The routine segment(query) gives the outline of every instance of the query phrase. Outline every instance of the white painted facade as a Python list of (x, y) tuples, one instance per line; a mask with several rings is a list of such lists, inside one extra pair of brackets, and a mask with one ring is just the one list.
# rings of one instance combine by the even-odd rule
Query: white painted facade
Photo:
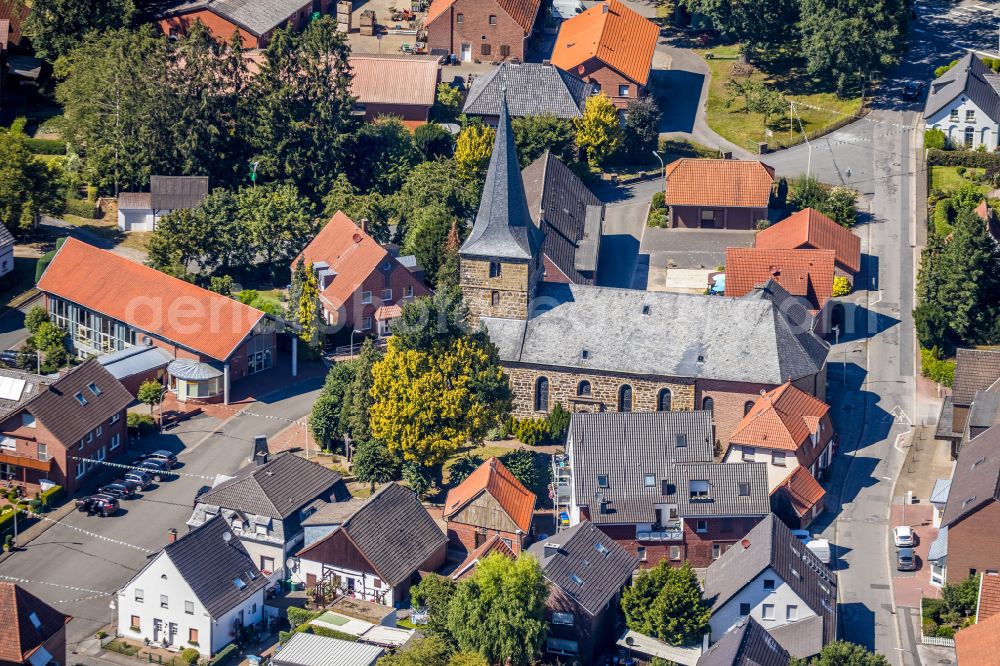
[(162, 552), (119, 592), (117, 597), (118, 635), (139, 641), (148, 640), (153, 644), (179, 650), (191, 647), (197, 649), (204, 656), (212, 656), (232, 641), (234, 623), (238, 618), (245, 625), (260, 623), (263, 610), (264, 590), (260, 590), (242, 603), (226, 612), (222, 617), (213, 619), (174, 565), (169, 556)]
[(0, 247), (0, 276), (6, 275), (12, 271), (14, 267), (13, 243)]
[(385, 581), (370, 573), (348, 569), (327, 564), (317, 561), (300, 558), (296, 569), (291, 575), (292, 579), (298, 582), (306, 583), (311, 574), (318, 582), (328, 575), (340, 577), (340, 589), (348, 596), (377, 603), (386, 606), (394, 607), (405, 595), (397, 595), (396, 590), (388, 585)]
[(767, 466), (768, 488), (770, 492), (780, 485), (800, 464), (794, 452), (781, 449), (773, 449), (758, 447), (752, 447), (731, 443), (723, 460), (724, 463), (765, 462)]
[(142, 231), (153, 231), (157, 222), (171, 211), (156, 211), (149, 209), (118, 209), (118, 229), (123, 232)]
[[(772, 568), (768, 567), (713, 614), (710, 619), (710, 628), (711, 642), (715, 642), (747, 613), (769, 631), (782, 626), (807, 619), (817, 615), (777, 574)], [(765, 581), (770, 581), (773, 589), (766, 587)]]
[(963, 93), (936, 113), (926, 119), (926, 129), (934, 128), (942, 130), (948, 139), (950, 146), (957, 148), (967, 147), (974, 148), (984, 144), (991, 151), (1000, 147), (1000, 123), (993, 120)]

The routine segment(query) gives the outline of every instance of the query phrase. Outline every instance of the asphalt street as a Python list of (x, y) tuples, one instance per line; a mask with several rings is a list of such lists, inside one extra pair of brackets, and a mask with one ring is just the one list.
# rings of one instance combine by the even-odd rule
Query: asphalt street
[(110, 596), (146, 564), (148, 557), (167, 543), (168, 529), (175, 528), (181, 534), (186, 533), (195, 493), (201, 485), (211, 485), (215, 474), (231, 474), (246, 464), (254, 435), (274, 436), (293, 422), (308, 414), (322, 381), (318, 378), (302, 382), (241, 410), (234, 408), (232, 417), (223, 422), (209, 417), (195, 418), (167, 434), (148, 448), (170, 448), (178, 452), (180, 476), (153, 486), (139, 498), (122, 502), (123, 511), (111, 518), (98, 518), (75, 512), (51, 527), (32, 543), (0, 564), (0, 579), (17, 578), (29, 591), (74, 617), (67, 629), (68, 648), (72, 652), (103, 626), (113, 621), (113, 612), (109, 606)]

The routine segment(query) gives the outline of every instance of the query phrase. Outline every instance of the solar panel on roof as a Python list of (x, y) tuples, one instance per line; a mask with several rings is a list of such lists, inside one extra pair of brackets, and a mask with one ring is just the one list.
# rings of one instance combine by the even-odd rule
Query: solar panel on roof
[(13, 400), (20, 400), (26, 381), (23, 379), (8, 377), (0, 377), (0, 399)]

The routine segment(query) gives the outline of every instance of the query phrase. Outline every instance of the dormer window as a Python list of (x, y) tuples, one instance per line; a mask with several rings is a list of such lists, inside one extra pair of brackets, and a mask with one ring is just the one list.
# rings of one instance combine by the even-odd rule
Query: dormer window
[(710, 488), (709, 480), (689, 480), (689, 494), (690, 498), (706, 498), (709, 496)]
[(744, 497), (748, 497), (750, 494), (750, 484), (747, 482), (740, 482), (738, 485), (738, 492), (739, 496)]
[(99, 396), (102, 392), (100, 388), (94, 383), (89, 383), (87, 387), (90, 392), (95, 396)]

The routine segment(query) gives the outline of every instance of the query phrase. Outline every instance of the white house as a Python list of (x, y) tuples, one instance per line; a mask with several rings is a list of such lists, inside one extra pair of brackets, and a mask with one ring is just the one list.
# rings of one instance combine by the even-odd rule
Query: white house
[(776, 641), (794, 657), (805, 658), (818, 653), (827, 642), (837, 639), (837, 577), (809, 550), (796, 538), (781, 520), (772, 514), (757, 525), (748, 534), (708, 567), (704, 585), (705, 597), (712, 606), (710, 622), (711, 642), (719, 640), (727, 631), (746, 617), (751, 617), (768, 631)]
[(944, 131), (952, 147), (974, 148), (984, 144), (988, 150), (996, 150), (1000, 145), (1000, 77), (970, 51), (945, 73), (931, 83), (924, 111), (924, 116), (927, 129), (935, 128)]
[(342, 594), (388, 606), (398, 606), (405, 600), (411, 586), (418, 578), (418, 571), (436, 571), (445, 561), (448, 541), (446, 535), (411, 491), (395, 483), (389, 483), (374, 494), (351, 515), (328, 534), (298, 553), (298, 562), (291, 575), (293, 579), (304, 582), (308, 588), (324, 582), (335, 583)]
[(138, 192), (120, 192), (117, 199), (119, 230), (124, 232), (139, 231), (154, 231), (157, 221), (174, 210), (196, 208), (208, 195), (208, 177), (194, 176), (150, 176), (150, 193)]
[(0, 225), (0, 277), (9, 273), (14, 269), (14, 257), (13, 252), (15, 240), (12, 234), (4, 225)]
[(117, 593), (118, 635), (172, 649), (196, 648), (203, 656), (211, 656), (233, 641), (240, 628), (261, 623), (267, 579), (262, 575), (246, 550), (222, 518), (217, 517), (165, 547), (128, 583)]

